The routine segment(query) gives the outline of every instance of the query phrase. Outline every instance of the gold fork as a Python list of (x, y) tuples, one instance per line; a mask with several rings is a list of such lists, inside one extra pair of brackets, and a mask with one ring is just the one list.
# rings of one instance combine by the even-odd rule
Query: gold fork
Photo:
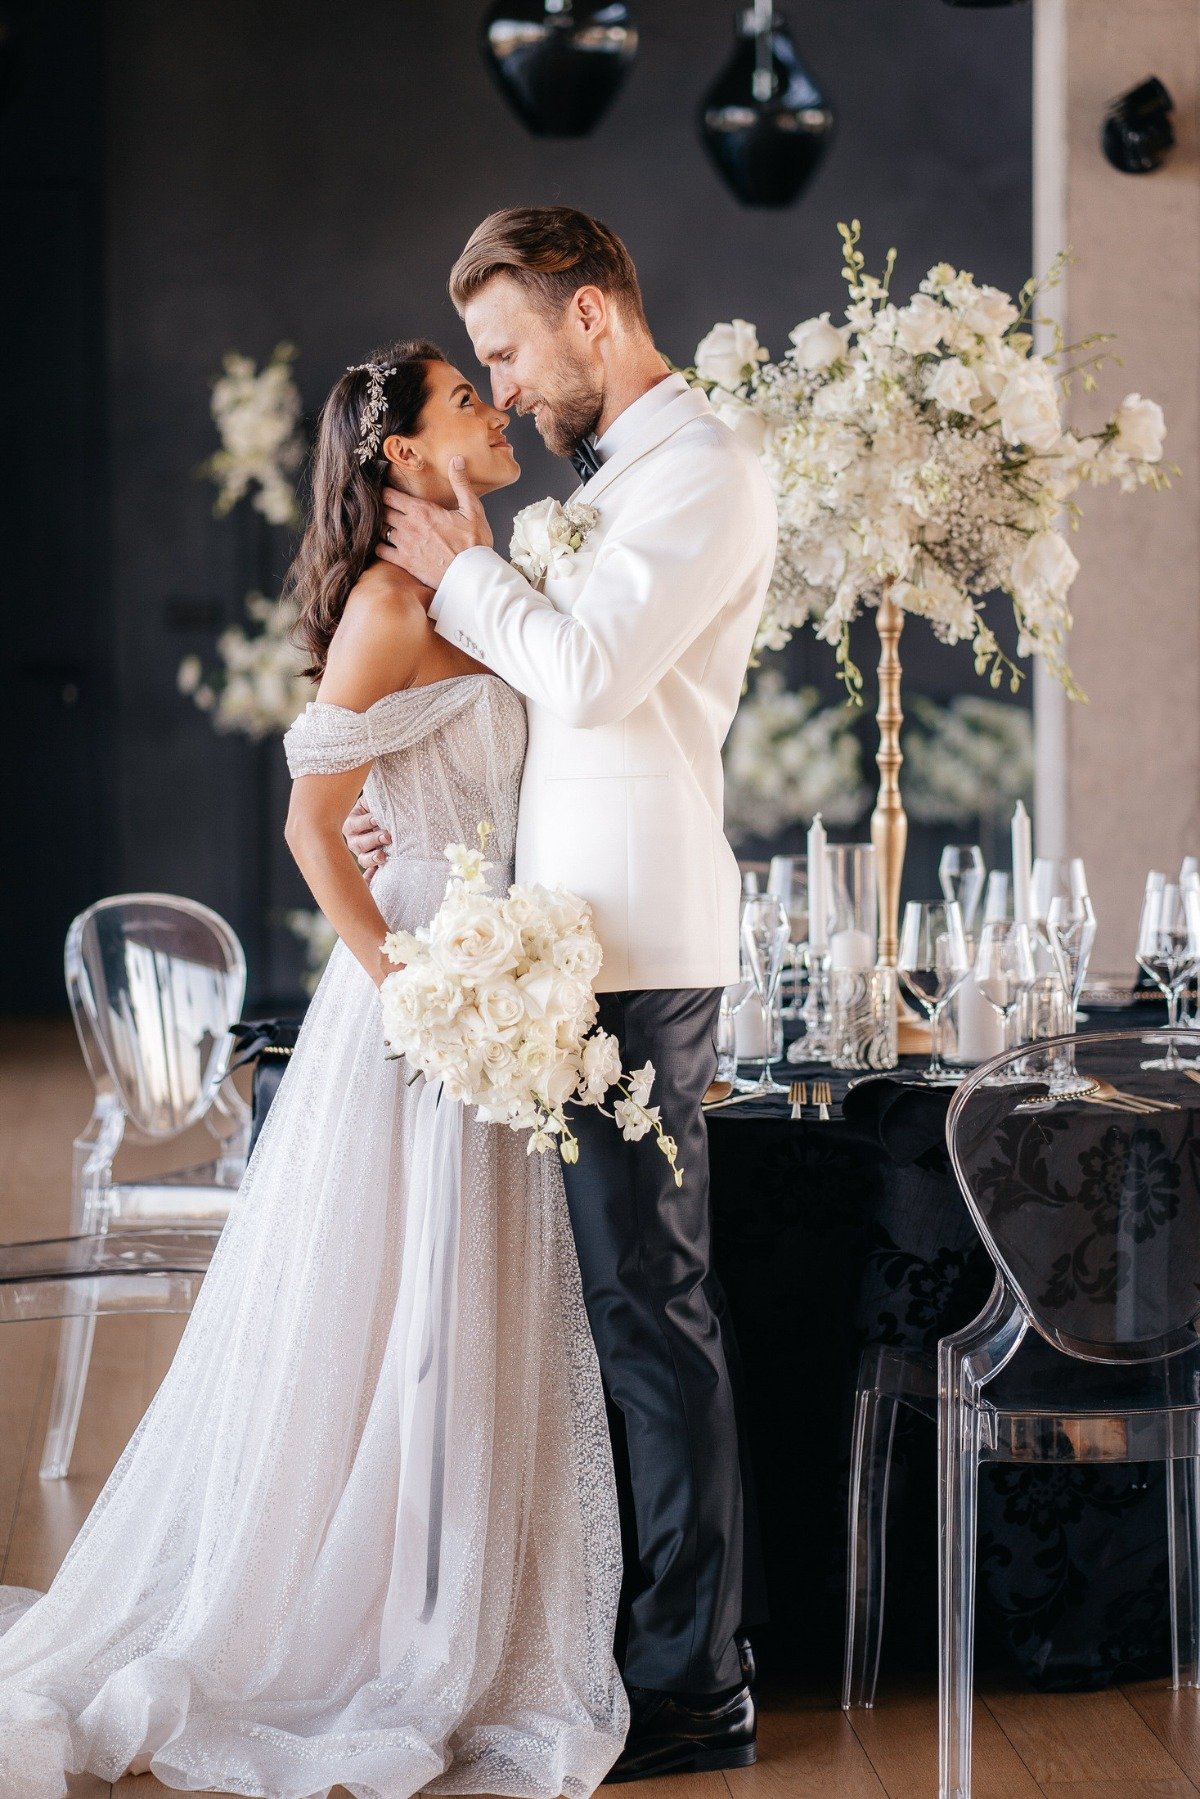
[(803, 1081), (793, 1081), (788, 1087), (788, 1097), (790, 1105), (790, 1115), (792, 1120), (798, 1120), (802, 1118), (803, 1109), (807, 1103), (807, 1083)]
[(1108, 1082), (1099, 1079), (1091, 1092), (1081, 1097), (1088, 1103), (1141, 1115), (1148, 1115), (1180, 1109), (1175, 1104), (1129, 1093), (1119, 1089)]
[(830, 1122), (830, 1109), (832, 1102), (831, 1082), (823, 1080), (813, 1082), (813, 1095), (814, 1103), (818, 1108), (818, 1117), (821, 1122)]

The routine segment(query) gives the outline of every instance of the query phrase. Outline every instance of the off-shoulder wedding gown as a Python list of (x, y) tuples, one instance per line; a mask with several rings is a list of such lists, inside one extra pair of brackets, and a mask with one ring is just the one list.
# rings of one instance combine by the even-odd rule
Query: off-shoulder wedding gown
[[(319, 987), (171, 1369), (44, 1597), (11, 1588), (0, 1594), (0, 1794), (6, 1799), (61, 1799), (67, 1771), (116, 1779), (131, 1766), (179, 1789), (310, 1799), (341, 1783), (358, 1799), (402, 1799), (418, 1791), (581, 1797), (597, 1786), (622, 1747), (628, 1708), (611, 1653), (621, 1552), (605, 1410), (556, 1158), (526, 1155), (525, 1137), (482, 1123), (383, 1055), (378, 997), (371, 979), (339, 944)], [(445, 888), (447, 841), (472, 841), (480, 818), (492, 821), (495, 879), (509, 879), (526, 724), (521, 700), (496, 676), (467, 675), (386, 697), (363, 714), (314, 703), (285, 740), (292, 774), (333, 772), (373, 761), (365, 793), (394, 846), (372, 889), (391, 928), (412, 928), (430, 918)]]

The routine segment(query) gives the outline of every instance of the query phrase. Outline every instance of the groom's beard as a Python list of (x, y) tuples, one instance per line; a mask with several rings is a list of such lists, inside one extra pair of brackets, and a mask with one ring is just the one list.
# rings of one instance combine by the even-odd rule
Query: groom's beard
[(603, 392), (581, 381), (575, 385), (566, 387), (554, 396), (544, 395), (541, 410), (536, 421), (539, 433), (552, 454), (568, 459), (584, 439), (594, 435), (603, 411)]

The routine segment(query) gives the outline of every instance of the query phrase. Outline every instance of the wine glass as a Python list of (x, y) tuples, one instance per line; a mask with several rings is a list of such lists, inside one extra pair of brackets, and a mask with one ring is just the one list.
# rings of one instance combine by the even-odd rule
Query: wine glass
[(798, 1022), (801, 1018), (800, 995), (803, 952), (807, 942), (809, 926), (807, 859), (805, 855), (771, 857), (766, 890), (779, 899), (789, 915), (789, 957), (792, 979), (791, 999), (783, 1014), (789, 1022)]
[[(1191, 883), (1185, 891), (1172, 882), (1158, 886), (1148, 884), (1143, 901), (1138, 934), (1136, 959), (1166, 998), (1169, 1030), (1178, 1029), (1180, 992), (1200, 961), (1200, 891)], [(1146, 1069), (1178, 1070), (1188, 1065), (1179, 1055), (1173, 1036), (1168, 1042), (1165, 1056), (1142, 1063)]]
[(938, 903), (910, 902), (905, 907), (896, 966), (901, 982), (929, 1017), (931, 1032), (931, 1060), (923, 1078), (932, 1084), (954, 1084), (963, 1077), (961, 1071), (948, 1070), (942, 1062), (940, 1051), (940, 1017), (946, 1002), (962, 983), (970, 967), (965, 941), (961, 910), (957, 901)]
[[(1037, 973), (1030, 927), (1022, 921), (993, 920), (984, 924), (975, 956), (974, 976), (980, 991), (1003, 1022), (1005, 1051), (1014, 1046), (1011, 1042), (1011, 1021), (1023, 996), (1033, 985)], [(1000, 1082), (1017, 1078), (1011, 1071), (991, 1078)]]
[(763, 1062), (759, 1080), (750, 1090), (757, 1094), (786, 1093), (787, 1089), (772, 1079), (772, 1009), (788, 943), (789, 927), (787, 910), (778, 898), (770, 893), (748, 897), (743, 904), (741, 919), (742, 941), (755, 992), (762, 1010), (763, 1040)]
[(1074, 895), (1068, 894), (1052, 898), (1047, 916), (1046, 931), (1051, 950), (1074, 1009), (1078, 1003), (1087, 975), (1090, 958), (1097, 931), (1095, 913), (1087, 894)]
[(984, 892), (985, 866), (982, 851), (978, 845), (947, 845), (942, 852), (938, 867), (939, 882), (944, 898), (948, 901), (957, 901), (962, 915), (964, 933), (969, 936), (973, 931), (976, 912)]

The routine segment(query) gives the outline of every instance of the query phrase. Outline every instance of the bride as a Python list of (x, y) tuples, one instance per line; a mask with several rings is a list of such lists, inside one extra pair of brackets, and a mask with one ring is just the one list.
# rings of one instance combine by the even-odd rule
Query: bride
[[(522, 1136), (481, 1123), (383, 1055), (378, 994), (384, 933), (427, 921), (445, 889), (444, 847), (491, 821), (495, 880), (509, 879), (525, 733), (524, 705), (511, 688), (433, 633), (413, 578), (374, 559), (384, 483), (453, 506), (446, 470), (453, 457), (479, 494), (512, 484), (519, 472), (498, 412), (427, 342), (404, 342), (339, 379), (323, 410), (315, 456), (312, 519), (289, 577), (319, 693), (285, 739), (294, 785), (286, 838), (339, 942), (318, 990), (172, 1366), (45, 1596), (11, 1588), (0, 1595), (0, 1794), (6, 1799), (61, 1799), (69, 1773), (153, 1772), (166, 1786), (288, 1799), (321, 1799), (339, 1783), (358, 1799), (402, 1799), (419, 1791), (583, 1798), (603, 1779), (624, 1741), (628, 1707), (611, 1652), (621, 1566), (616, 1502), (603, 1401), (556, 1157), (528, 1156)], [(362, 787), (393, 851), (368, 888), (341, 839), (341, 823)]]

